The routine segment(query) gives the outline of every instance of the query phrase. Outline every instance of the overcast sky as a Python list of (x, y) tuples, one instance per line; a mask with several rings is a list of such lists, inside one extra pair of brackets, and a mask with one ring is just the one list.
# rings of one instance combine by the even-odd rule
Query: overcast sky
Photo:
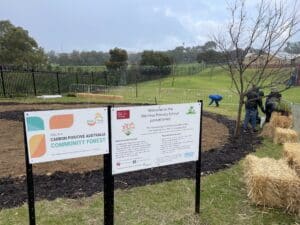
[[(46, 51), (54, 50), (58, 52), (70, 52), (73, 50), (89, 50), (106, 51), (115, 47), (119, 47), (124, 48), (129, 51), (140, 51), (146, 49), (161, 50), (172, 49), (177, 46), (181, 45), (190, 46), (201, 45), (209, 40), (209, 35), (223, 27), (227, 18), (226, 4), (225, 0), (148, 0), (46, 0), (0, 0), (0, 20), (9, 19), (15, 26), (21, 26), (31, 34)], [(258, 0), (250, 0), (252, 7)]]

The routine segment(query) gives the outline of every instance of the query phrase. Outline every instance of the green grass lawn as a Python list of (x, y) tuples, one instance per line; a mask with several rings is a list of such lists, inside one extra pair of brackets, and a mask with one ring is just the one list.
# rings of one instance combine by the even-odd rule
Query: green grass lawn
[[(156, 225), (171, 224), (178, 225), (201, 224), (217, 225), (224, 224), (249, 225), (270, 224), (295, 225), (300, 224), (300, 218), (294, 215), (288, 215), (281, 210), (258, 207), (249, 202), (243, 180), (242, 161), (230, 168), (202, 178), (201, 189), (201, 217), (194, 215), (194, 180), (184, 179), (129, 189), (115, 191), (115, 220), (117, 225)], [(129, 86), (112, 92), (126, 97), (122, 102), (141, 103), (170, 103), (191, 102), (200, 99), (204, 100), (204, 109), (210, 111), (230, 116), (235, 116), (237, 97), (230, 89), (231, 83), (224, 71), (219, 68), (207, 69), (196, 75), (170, 77), (159, 80), (151, 81), (138, 84), (138, 98), (135, 97), (135, 86)], [(103, 218), (103, 194), (99, 193), (87, 198), (73, 200), (69, 199), (57, 199), (53, 201), (42, 200), (36, 203), (37, 224), (53, 225), (102, 224)], [(0, 225), (26, 224), (28, 220), (27, 204), (20, 207), (9, 209), (1, 209), (0, 214)], [(60, 99), (40, 100), (33, 98), (0, 99), (0, 101), (12, 101), (29, 103), (38, 102), (57, 102), (61, 103), (84, 102), (106, 102), (102, 100), (66, 97)], [(275, 145), (269, 140), (264, 140), (262, 145), (258, 148), (255, 154), (261, 157), (266, 156), (276, 158), (281, 157), (281, 146)], [(289, 101), (300, 103), (300, 88), (293, 88), (283, 93), (283, 98)], [(211, 93), (219, 93), (225, 96), (219, 108), (207, 105), (208, 101), (207, 95)]]
[[(200, 217), (194, 214), (194, 180), (184, 179), (167, 182), (124, 190), (115, 190), (115, 225), (135, 225), (172, 224), (176, 225), (199, 224), (219, 225), (222, 224), (235, 225), (286, 224), (296, 225), (300, 223), (300, 218), (294, 215), (285, 214), (282, 210), (257, 207), (248, 201), (242, 175), (242, 161), (230, 168), (202, 178), (201, 193), (201, 213)], [(74, 200), (66, 199), (57, 199), (53, 201), (38, 201), (36, 205), (37, 224), (54, 225), (67, 225), (102, 224), (103, 218), (103, 195), (100, 193), (87, 198), (83, 198)], [(28, 219), (27, 214), (27, 206), (25, 203), (23, 206), (11, 209), (5, 209), (0, 211), (0, 224), (5, 225), (26, 224)], [(262, 145), (255, 154), (260, 157), (266, 156), (277, 158), (281, 157), (281, 147), (277, 145), (272, 144), (269, 140), (265, 140)]]

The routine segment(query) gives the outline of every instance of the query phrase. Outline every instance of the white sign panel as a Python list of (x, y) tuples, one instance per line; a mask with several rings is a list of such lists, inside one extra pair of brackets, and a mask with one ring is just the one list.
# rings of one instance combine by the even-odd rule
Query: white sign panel
[(200, 125), (201, 103), (193, 103), (189, 104), (163, 105), (112, 108), (112, 173), (115, 174), (161, 166), (198, 160)]
[(51, 161), (90, 156), (105, 154), (109, 152), (108, 145), (108, 123), (107, 108), (88, 108), (83, 109), (62, 110), (48, 111), (24, 112), (29, 160), (31, 164)]

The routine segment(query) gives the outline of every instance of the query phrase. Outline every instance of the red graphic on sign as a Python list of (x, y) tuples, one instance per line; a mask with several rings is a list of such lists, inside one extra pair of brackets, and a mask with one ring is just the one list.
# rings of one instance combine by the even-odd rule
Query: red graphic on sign
[(130, 111), (128, 110), (119, 110), (121, 111), (117, 111), (117, 119), (129, 119), (130, 117)]

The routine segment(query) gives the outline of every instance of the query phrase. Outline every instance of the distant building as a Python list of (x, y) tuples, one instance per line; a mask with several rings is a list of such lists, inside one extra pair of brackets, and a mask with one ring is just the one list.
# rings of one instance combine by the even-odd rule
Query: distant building
[(245, 56), (244, 63), (244, 64), (248, 64), (253, 61), (253, 62), (251, 65), (251, 67), (260, 67), (264, 66), (267, 60), (269, 60), (268, 67), (273, 67), (290, 66), (291, 64), (291, 59), (285, 56), (276, 55), (276, 56), (271, 55), (263, 54), (259, 56), (255, 53), (249, 53)]
[[(299, 86), (300, 86), (300, 62), (296, 68), (297, 75), (296, 78), (296, 85)], [(299, 56), (298, 58), (300, 58)]]
[(299, 55), (295, 57), (291, 60), (292, 65), (296, 66), (299, 65), (300, 65), (300, 56)]

